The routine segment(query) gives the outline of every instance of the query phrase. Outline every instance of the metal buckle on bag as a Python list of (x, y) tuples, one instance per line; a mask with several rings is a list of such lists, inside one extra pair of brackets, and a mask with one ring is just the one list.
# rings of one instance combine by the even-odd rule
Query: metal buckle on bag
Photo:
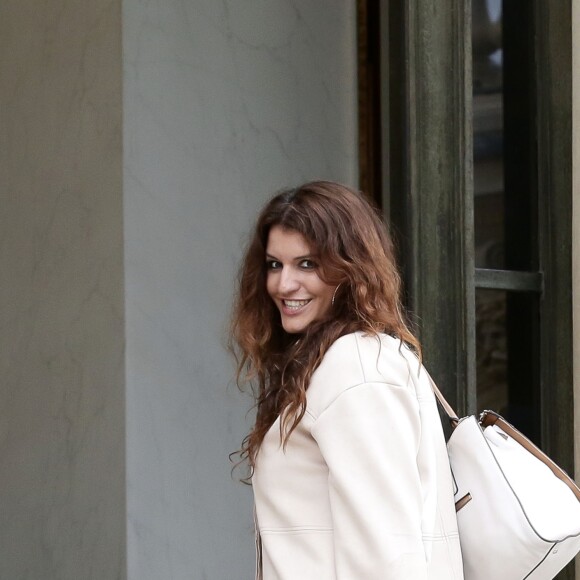
[[(480, 426), (484, 428), (491, 426), (496, 425), (498, 420), (503, 418), (495, 412), (490, 410), (485, 410), (480, 413), (478, 421)], [(501, 429), (497, 429), (497, 433), (506, 440), (509, 439), (508, 435), (504, 433)], [(492, 420), (488, 420), (489, 417)]]
[(494, 411), (490, 410), (485, 410), (480, 413), (478, 421), (480, 425), (488, 426), (495, 424), (497, 420), (503, 418), (499, 414)]
[(478, 422), (482, 425), (484, 421), (487, 416), (490, 412), (489, 410), (483, 410), (479, 415)]

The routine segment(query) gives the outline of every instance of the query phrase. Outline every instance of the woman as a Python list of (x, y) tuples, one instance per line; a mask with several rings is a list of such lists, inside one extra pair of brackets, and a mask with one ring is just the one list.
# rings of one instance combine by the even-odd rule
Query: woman
[(233, 337), (238, 353), (238, 379), (256, 383), (257, 422), (243, 443), (242, 455), (249, 463), (254, 494), (258, 548), (258, 578), (265, 580), (460, 580), (463, 576), (453, 497), (453, 486), (441, 425), (429, 379), (419, 360), (419, 344), (404, 321), (400, 299), (400, 279), (395, 263), (392, 244), (383, 223), (361, 195), (333, 182), (313, 182), (275, 196), (262, 210), (242, 266), (233, 320)]

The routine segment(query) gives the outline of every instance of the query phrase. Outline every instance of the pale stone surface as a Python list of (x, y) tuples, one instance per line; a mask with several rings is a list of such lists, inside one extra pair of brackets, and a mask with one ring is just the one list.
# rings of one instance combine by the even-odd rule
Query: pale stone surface
[(121, 63), (120, 1), (102, 0), (81, 3), (4, 0), (0, 12), (0, 198), (0, 377), (0, 579), (87, 580), (124, 579), (126, 575), (124, 420), (124, 365), (122, 198)]
[[(572, 56), (573, 94), (573, 226), (573, 238), (572, 242), (573, 264), (572, 268), (573, 282), (573, 299), (574, 329), (573, 333), (574, 351), (574, 389), (575, 413), (574, 417), (575, 431), (575, 455), (576, 479), (580, 482), (580, 41), (579, 37), (580, 31), (580, 6), (578, 2), (572, 2), (572, 34), (573, 52)], [(580, 568), (576, 574), (580, 580)]]
[[(580, 483), (580, 38), (580, 6), (578, 2), (572, 2), (572, 32), (573, 118), (572, 122), (573, 132), (573, 223), (572, 255), (573, 337), (574, 379), (574, 395), (575, 457), (576, 481)], [(580, 555), (576, 559), (576, 579), (580, 580)]]
[(576, 428), (576, 475), (580, 482), (580, 41), (579, 37), (580, 31), (580, 5), (576, 2), (572, 2), (572, 98), (573, 106), (572, 159), (573, 177), (572, 186), (572, 202), (573, 206), (572, 217), (572, 279), (574, 303), (574, 391), (575, 411), (574, 424)]
[(238, 447), (249, 425), (243, 420), (250, 401), (239, 396), (231, 384), (233, 364), (222, 347), (236, 269), (245, 235), (259, 205), (275, 190), (313, 178), (329, 178), (357, 184), (355, 3), (344, 0), (246, 0), (205, 0), (146, 3), (128, 0), (124, 1), (124, 169), (127, 346), (128, 554), (130, 579), (141, 580), (251, 578), (254, 564), (250, 489), (231, 479), (227, 454)]
[(259, 205), (276, 189), (320, 177), (357, 184), (356, 133), (356, 48), (354, 3), (347, 0), (200, 0), (154, 3), (137, 0), (96, 0), (78, 3), (5, 0), (0, 10), (0, 164), (2, 175), (0, 226), (0, 373), (0, 443), (2, 466), (0, 470), (0, 579), (87, 580), (211, 580), (252, 578), (253, 548), (250, 489), (231, 479), (228, 453), (237, 448), (249, 426), (248, 402), (231, 384), (233, 365), (223, 347), (234, 276), (246, 233)]

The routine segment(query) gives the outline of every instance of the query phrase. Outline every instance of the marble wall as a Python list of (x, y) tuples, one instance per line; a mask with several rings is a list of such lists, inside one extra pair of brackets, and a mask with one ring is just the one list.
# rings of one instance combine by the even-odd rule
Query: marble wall
[(124, 410), (124, 340), (121, 87), (122, 83), (120, 1), (62, 2), (3, 0), (0, 13), (0, 305), (0, 579), (87, 580), (122, 579), (126, 577)]
[(251, 490), (231, 477), (228, 454), (238, 447), (251, 422), (250, 401), (232, 385), (233, 365), (224, 348), (233, 282), (247, 231), (258, 207), (274, 190), (316, 177), (357, 183), (355, 3), (350, 0), (199, 0), (153, 3), (140, 0), (94, 0), (83, 2), (4, 0), (0, 12), (0, 275), (0, 399), (0, 578), (14, 580), (215, 580), (253, 577)]
[[(573, 314), (574, 372), (575, 412), (574, 416), (575, 428), (575, 454), (576, 480), (580, 482), (580, 6), (578, 2), (572, 2), (572, 38), (573, 52), (572, 56), (573, 94), (573, 118), (572, 122), (573, 130), (573, 235), (572, 245), (573, 255), (572, 273), (573, 279)], [(577, 564), (577, 579), (580, 580), (580, 559)]]
[(207, 0), (148, 2), (125, 0), (123, 4), (124, 63), (124, 184), (127, 350), (127, 477), (129, 578), (137, 580), (233, 579), (252, 578), (253, 540), (251, 518), (251, 490), (231, 478), (228, 453), (237, 448), (249, 425), (249, 399), (239, 396), (231, 383), (233, 364), (223, 348), (234, 277), (246, 233), (258, 207), (274, 190), (314, 178), (330, 178), (357, 184), (355, 3), (350, 0)]

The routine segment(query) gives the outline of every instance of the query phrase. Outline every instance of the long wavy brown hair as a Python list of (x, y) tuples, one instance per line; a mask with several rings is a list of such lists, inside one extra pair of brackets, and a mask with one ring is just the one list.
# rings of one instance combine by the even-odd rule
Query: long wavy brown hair
[[(401, 303), (401, 280), (396, 264), (392, 240), (378, 213), (362, 195), (341, 184), (327, 181), (316, 181), (279, 193), (264, 206), (259, 216), (239, 272), (237, 293), (233, 309), (230, 345), (236, 357), (238, 386), (248, 382), (252, 386), (257, 409), (255, 424), (244, 440), (240, 451), (241, 461), (247, 460), (252, 474), (257, 453), (266, 433), (280, 415), (281, 440), (285, 443), (304, 415), (306, 408), (306, 393), (312, 375), (330, 346), (340, 336), (356, 331), (372, 334), (385, 333), (395, 336), (420, 354), (420, 344), (408, 327)], [(289, 334), (282, 329), (279, 311), (266, 291), (266, 248), (270, 230), (275, 225), (300, 233), (308, 243), (320, 266), (318, 274), (325, 283), (338, 286), (333, 305), (325, 319), (313, 322), (302, 334)]]

